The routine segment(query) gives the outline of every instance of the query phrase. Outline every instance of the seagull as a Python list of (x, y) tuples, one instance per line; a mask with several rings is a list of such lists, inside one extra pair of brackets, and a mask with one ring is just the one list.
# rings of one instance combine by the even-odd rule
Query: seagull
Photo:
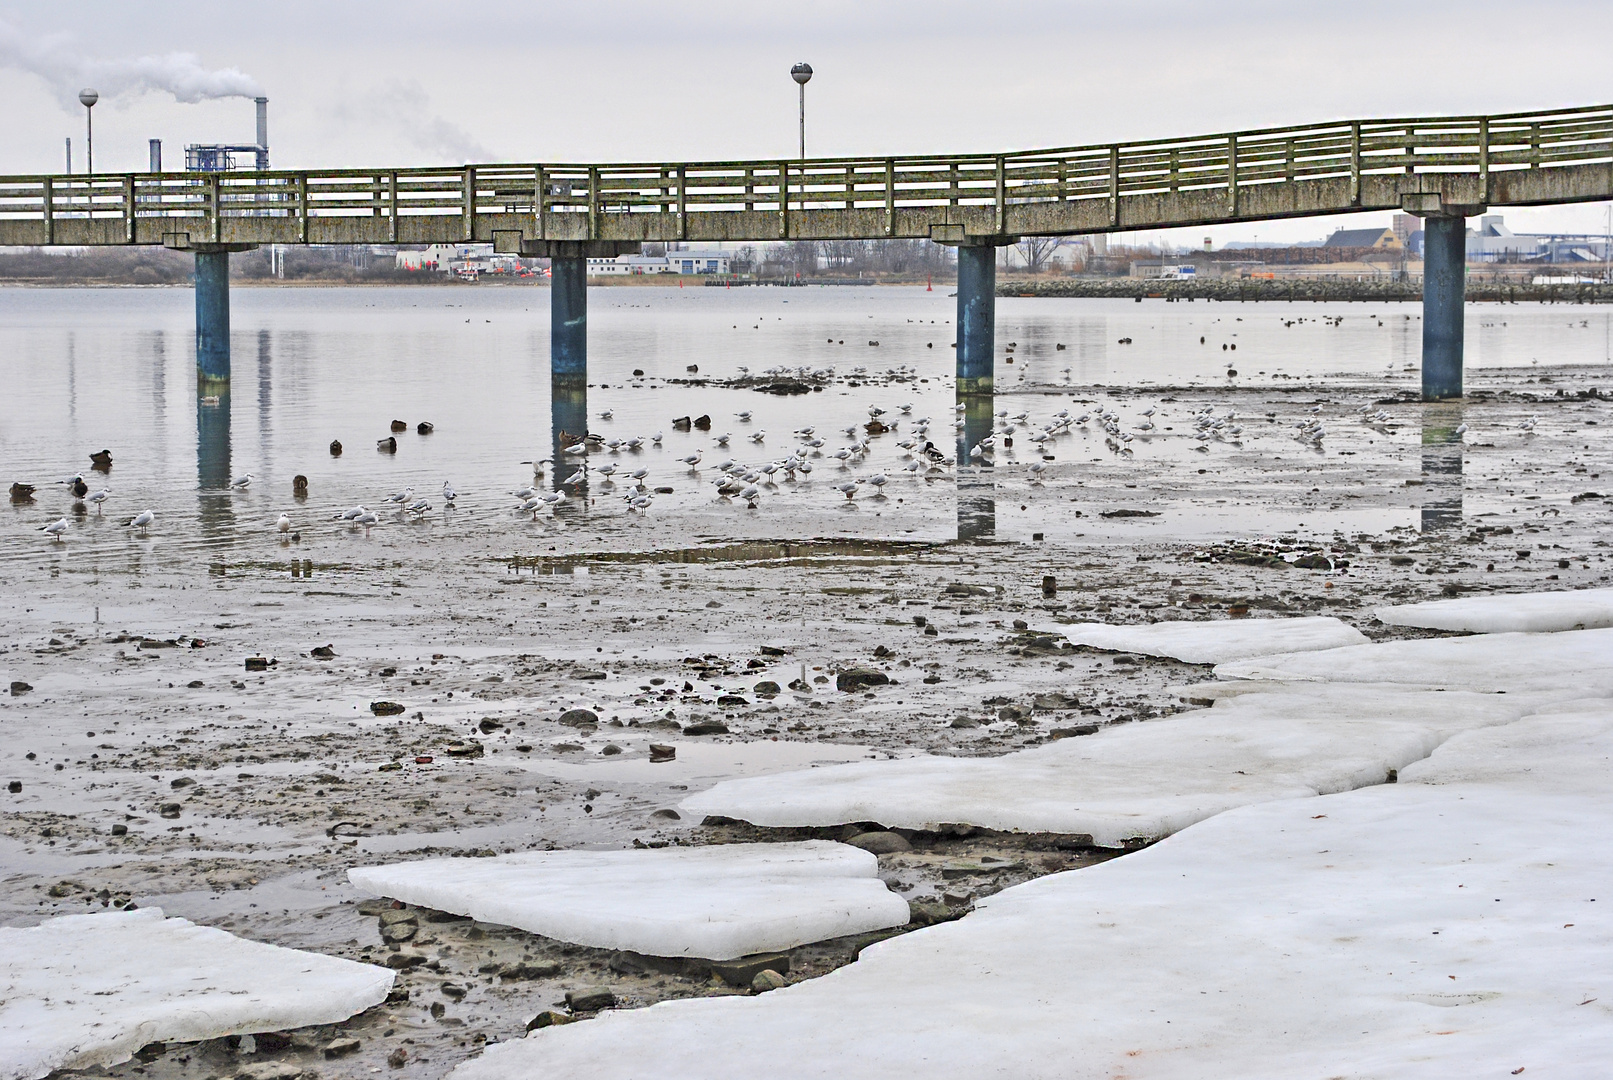
[(422, 516), (431, 510), (431, 505), (428, 500), (422, 498), (414, 501), (404, 507), (405, 512), (414, 514), (418, 516)]
[(858, 488), (864, 481), (860, 479), (840, 484), (835, 486), (835, 490), (842, 492), (848, 500), (853, 498)]
[(367, 531), (370, 527), (379, 522), (379, 517), (374, 511), (366, 511), (353, 519), (355, 525), (362, 525)]
[(752, 417), (752, 413), (749, 411), (743, 411), (736, 413), (737, 418), (742, 422), (749, 422)]
[(727, 432), (717, 437), (715, 441), (716, 445), (721, 446), (727, 446), (731, 438), (731, 433), (726, 433)]
[(39, 530), (50, 536), (54, 540), (60, 542), (63, 536), (69, 527), (68, 520), (64, 517), (57, 521), (44, 526)]
[(613, 410), (609, 409), (603, 410), (600, 415), (601, 419), (609, 421), (613, 419)]
[(337, 515), (337, 520), (351, 521), (355, 520), (360, 516), (369, 511), (361, 504)]
[(565, 492), (557, 490), (557, 491), (548, 492), (541, 496), (541, 501), (546, 504), (552, 507), (556, 507), (566, 500)]
[(693, 470), (699, 465), (702, 455), (701, 451), (697, 450), (692, 454), (679, 459), (683, 463), (689, 466)]
[(877, 491), (882, 491), (883, 486), (888, 482), (888, 477), (882, 473), (876, 473), (868, 478), (868, 483), (874, 485)]
[(287, 514), (283, 513), (278, 518), (276, 524), (278, 532), (282, 534), (288, 533), (291, 529), (292, 525), (292, 521)]
[(652, 437), (652, 443), (659, 446), (663, 440), (663, 434), (661, 431), (657, 431)]
[(751, 441), (758, 444), (764, 441), (766, 434), (766, 429), (760, 429), (748, 436)]
[(1461, 424), (1455, 429), (1454, 434), (1458, 436), (1464, 435), (1468, 429), (1468, 425), (1464, 423)]
[(232, 479), (229, 485), (232, 489), (243, 489), (250, 486), (254, 478), (253, 474), (249, 473), (245, 473)]
[(99, 514), (102, 505), (108, 497), (113, 493), (109, 489), (103, 488), (87, 496), (87, 501), (96, 505)]
[(458, 494), (449, 482), (445, 481), (442, 488), (442, 496), (445, 503), (450, 506), (457, 500)]
[(573, 485), (586, 480), (587, 469), (585, 465), (584, 467), (577, 470), (562, 483), (566, 485)]
[(384, 501), (390, 504), (405, 504), (413, 498), (413, 492), (412, 485), (400, 491), (389, 494)]
[(130, 520), (126, 527), (135, 528), (144, 528), (150, 525), (154, 520), (154, 515), (152, 511), (148, 509), (143, 511)]
[(565, 454), (586, 454), (588, 449), (586, 441), (581, 441), (573, 445), (565, 448), (561, 451)]

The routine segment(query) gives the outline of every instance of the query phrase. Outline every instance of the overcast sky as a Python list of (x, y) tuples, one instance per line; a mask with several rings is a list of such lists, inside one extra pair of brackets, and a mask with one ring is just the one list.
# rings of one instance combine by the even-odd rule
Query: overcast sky
[[(0, 97), (5, 107), (0, 173), (61, 171), (67, 135), (82, 169), (83, 113), (74, 95), (90, 79), (103, 94), (95, 112), (97, 170), (144, 169), (149, 137), (163, 138), (169, 168), (181, 167), (186, 142), (251, 142), (255, 130), (250, 99), (207, 95), (260, 91), (269, 97), (272, 163), (279, 168), (408, 166), (481, 160), (614, 161), (775, 157), (796, 152), (796, 92), (788, 67), (804, 59), (817, 71), (807, 91), (809, 155), (870, 155), (1005, 150), (1194, 134), (1333, 119), (1516, 111), (1612, 102), (1613, 2), (1462, 3), (1151, 0), (1141, 3), (824, 0), (796, 3), (499, 0), (358, 2), (298, 0), (81, 0), (59, 5), (0, 1)], [(1174, 242), (1315, 239), (1336, 225), (1387, 223), (1387, 214), (1197, 230)], [(1596, 205), (1506, 213), (1517, 231), (1603, 231), (1607, 207)]]

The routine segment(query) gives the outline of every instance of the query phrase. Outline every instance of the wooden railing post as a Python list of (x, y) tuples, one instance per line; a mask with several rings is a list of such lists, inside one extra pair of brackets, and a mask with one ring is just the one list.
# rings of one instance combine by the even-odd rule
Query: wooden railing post
[(678, 238), (685, 241), (688, 235), (687, 222), (687, 208), (686, 191), (687, 177), (686, 166), (680, 165), (677, 170), (678, 199), (677, 208), (677, 218)]
[(779, 230), (779, 239), (787, 239), (789, 235), (788, 184), (788, 163), (780, 162), (778, 166)]
[(1174, 193), (1179, 190), (1180, 175), (1179, 170), (1179, 150), (1173, 147), (1169, 153), (1168, 190)]
[(885, 166), (885, 235), (889, 237), (894, 236), (895, 228), (895, 159), (886, 159)]
[(389, 229), (390, 242), (395, 243), (399, 242), (400, 236), (399, 222), (398, 175), (396, 171), (388, 173), (388, 211), (390, 220)]
[(471, 242), (474, 238), (474, 226), (476, 175), (476, 169), (472, 166), (468, 166), (464, 169), (463, 178), (462, 226), (462, 241)]
[(1480, 119), (1479, 132), (1478, 163), (1481, 194), (1487, 203), (1489, 196), (1489, 118)]
[(1541, 125), (1536, 121), (1530, 125), (1530, 141), (1529, 162), (1530, 168), (1539, 168), (1541, 164)]
[(1120, 151), (1118, 146), (1111, 146), (1110, 150), (1109, 189), (1110, 212), (1111, 226), (1118, 227), (1120, 223)]
[(540, 240), (546, 239), (546, 213), (548, 194), (548, 185), (546, 169), (541, 165), (537, 165), (535, 169), (535, 191), (534, 208), (536, 237)]
[(222, 243), (221, 173), (214, 173), (209, 175), (209, 209), (211, 216), (210, 236), (213, 243)]
[(1227, 183), (1228, 187), (1227, 212), (1229, 216), (1236, 217), (1239, 211), (1238, 172), (1238, 149), (1237, 136), (1228, 136), (1227, 155)]
[(54, 244), (55, 239), (54, 226), (55, 222), (54, 207), (54, 184), (52, 178), (46, 176), (42, 182), (42, 205), (45, 228), (45, 244), (49, 245)]
[(307, 243), (309, 235), (308, 219), (309, 215), (308, 184), (308, 177), (306, 173), (298, 173), (297, 178), (297, 204), (296, 209), (298, 220), (298, 239), (300, 243)]
[(1057, 177), (1056, 198), (1058, 202), (1062, 203), (1068, 199), (1068, 160), (1061, 157), (1057, 164)]
[(133, 174), (127, 174), (124, 179), (125, 241), (133, 245), (136, 236), (135, 189), (135, 180)]
[(755, 169), (747, 167), (745, 171), (745, 193), (746, 197), (745, 208), (748, 211), (754, 211), (755, 207), (754, 194), (754, 177)]
[(995, 158), (995, 187), (996, 221), (995, 232), (999, 235), (1006, 234), (1006, 214), (1007, 210), (1006, 189), (1005, 158), (1000, 155)]
[[(588, 171), (588, 202), (587, 206), (588, 234), (589, 239), (598, 239), (599, 228), (598, 217), (600, 204), (598, 188), (599, 184), (599, 172), (597, 167), (590, 167)], [(682, 194), (680, 182), (680, 207)]]
[(1361, 124), (1354, 121), (1351, 125), (1350, 195), (1351, 206), (1359, 205), (1361, 201)]

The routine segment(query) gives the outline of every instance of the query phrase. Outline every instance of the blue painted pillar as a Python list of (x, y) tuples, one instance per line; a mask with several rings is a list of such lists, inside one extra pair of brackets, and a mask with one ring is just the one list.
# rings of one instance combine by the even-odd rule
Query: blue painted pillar
[(199, 381), (204, 384), (229, 381), (230, 376), (230, 312), (228, 275), (230, 254), (227, 250), (211, 251), (197, 250), (194, 255), (195, 263), (194, 287), (196, 315), (196, 353)]
[(1424, 218), (1424, 260), (1422, 368), (1423, 400), (1430, 401), (1461, 397), (1463, 392), (1463, 370), (1466, 218), (1461, 216), (1430, 216)]
[(956, 389), (958, 394), (989, 394), (993, 392), (994, 354), (995, 276), (996, 247), (991, 245), (969, 246), (960, 245), (957, 249), (958, 267), (957, 308)]
[(554, 388), (585, 388), (587, 376), (587, 261), (585, 257), (551, 257), (551, 374)]

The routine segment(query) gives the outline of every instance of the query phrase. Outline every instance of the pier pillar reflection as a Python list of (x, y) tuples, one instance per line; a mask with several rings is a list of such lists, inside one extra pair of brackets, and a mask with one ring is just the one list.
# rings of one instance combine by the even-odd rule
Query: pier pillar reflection
[(961, 417), (965, 424), (958, 435), (956, 459), (957, 538), (965, 543), (995, 540), (995, 475), (990, 455), (984, 454), (978, 458), (970, 458), (972, 448), (991, 435), (994, 425), (994, 396), (990, 394), (970, 394), (958, 393), (956, 402), (964, 408)]
[(587, 391), (586, 382), (570, 379), (563, 379), (557, 375), (551, 380), (552, 456), (551, 476), (553, 489), (566, 493), (568, 498), (587, 499), (588, 487), (586, 476), (572, 485), (563, 482), (587, 462), (587, 454), (566, 454), (565, 449), (583, 441), (588, 432)]
[(231, 406), (228, 385), (203, 385), (199, 379), (197, 403), (197, 457), (200, 521), (204, 535), (215, 536), (231, 531), (234, 524), (230, 495), (231, 467)]
[(1421, 529), (1426, 532), (1461, 527), (1463, 518), (1463, 469), (1464, 439), (1457, 429), (1463, 424), (1463, 409), (1459, 403), (1441, 403), (1424, 406), (1422, 418), (1421, 468), (1424, 500), (1421, 512)]

